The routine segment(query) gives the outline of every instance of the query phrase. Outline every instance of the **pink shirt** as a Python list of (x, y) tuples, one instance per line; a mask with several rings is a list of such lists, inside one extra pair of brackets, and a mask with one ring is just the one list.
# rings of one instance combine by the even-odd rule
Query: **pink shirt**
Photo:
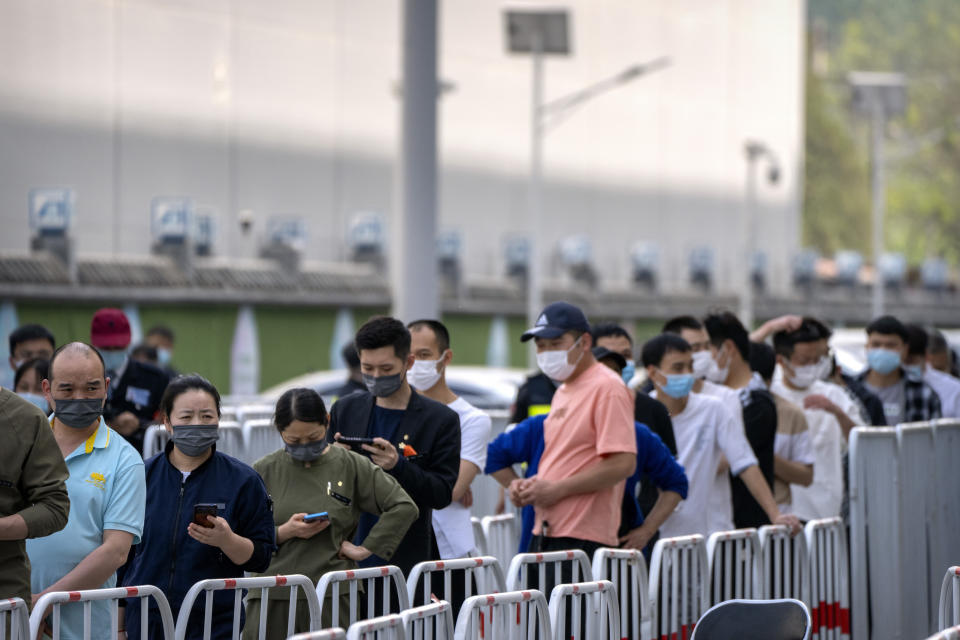
[[(570, 383), (562, 384), (553, 397), (550, 413), (544, 424), (545, 446), (537, 475), (540, 480), (557, 481), (569, 477), (595, 465), (608, 455), (627, 452), (636, 455), (636, 439), (634, 423), (634, 397), (618, 375), (602, 364), (596, 363)], [(540, 534), (542, 521), (547, 520), (549, 537), (573, 537), (616, 547), (618, 543), (617, 537), (625, 479), (614, 486), (597, 492), (570, 496), (547, 508), (536, 507), (534, 534)]]

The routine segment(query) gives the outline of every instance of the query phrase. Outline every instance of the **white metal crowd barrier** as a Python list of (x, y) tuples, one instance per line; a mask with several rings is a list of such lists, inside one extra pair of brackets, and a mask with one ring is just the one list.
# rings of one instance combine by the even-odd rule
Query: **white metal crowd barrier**
[(0, 640), (6, 640), (8, 627), (10, 630), (10, 640), (27, 640), (29, 625), (29, 617), (27, 607), (23, 599), (19, 598), (0, 599)]
[[(82, 603), (84, 608), (83, 615), (83, 639), (88, 640), (92, 637), (92, 602), (106, 600), (110, 601), (110, 638), (116, 638), (118, 631), (118, 600), (130, 598), (139, 598), (141, 609), (141, 637), (147, 638), (148, 610), (148, 598), (154, 598), (157, 604), (165, 640), (174, 638), (175, 628), (170, 607), (164, 594), (155, 586), (146, 585), (142, 586), (122, 587), (90, 590), (50, 592), (41, 596), (36, 603), (29, 619), (29, 636), (31, 640), (37, 638), (43, 624), (45, 612), (52, 606), (52, 618), (51, 631), (53, 640), (59, 640), (61, 631), (61, 606), (68, 603)], [(97, 635), (102, 634), (103, 630), (97, 629)]]
[(661, 539), (655, 544), (651, 559), (649, 594), (651, 613), (651, 638), (680, 638), (689, 636), (698, 619), (707, 609), (707, 555), (703, 535), (694, 535)]
[(271, 404), (242, 404), (235, 407), (236, 422), (242, 424), (250, 420), (265, 419), (271, 419), (275, 411), (275, 405)]
[(456, 640), (553, 640), (547, 603), (543, 593), (537, 590), (522, 590), (496, 594), (476, 596), (466, 599), (457, 618), (454, 636)]
[[(339, 614), (340, 584), (347, 583), (349, 599), (349, 619), (344, 624), (351, 624), (359, 619), (359, 586), (364, 585), (367, 601), (367, 616), (384, 615), (401, 611), (410, 608), (408, 593), (401, 570), (395, 566), (388, 566), (364, 568), (350, 570), (329, 572), (323, 575), (317, 585), (316, 592), (319, 599), (321, 615), (326, 602), (326, 597), (331, 596), (330, 602), (333, 626), (340, 625)], [(376, 604), (377, 587), (382, 591), (381, 604), (382, 608), (378, 610)], [(396, 606), (393, 606), (391, 592), (395, 590), (397, 597)]]
[(927, 640), (960, 640), (960, 624), (943, 630), (928, 638)]
[[(290, 587), (288, 615), (287, 635), (293, 635), (298, 601), (298, 588), (304, 592), (310, 616), (310, 631), (318, 630), (320, 626), (320, 607), (310, 579), (302, 574), (292, 574), (285, 576), (253, 577), (229, 579), (208, 579), (195, 583), (187, 593), (181, 605), (176, 624), (176, 640), (184, 640), (188, 634), (189, 620), (196, 601), (201, 593), (205, 593), (204, 628), (204, 637), (209, 638), (211, 632), (214, 591), (234, 591), (233, 638), (239, 638), (244, 589), (260, 589), (261, 603), (267, 603), (269, 589), (277, 587)], [(259, 623), (258, 638), (262, 640), (266, 637), (266, 630), (268, 607), (262, 605)]]
[(453, 640), (454, 634), (454, 628), (452, 610), (450, 603), (446, 601), (440, 601), (403, 611), (400, 615), (403, 621), (403, 626), (408, 640)]
[(407, 640), (402, 617), (398, 614), (389, 614), (353, 623), (349, 628), (346, 635), (347, 640)]
[(809, 593), (809, 574), (807, 560), (806, 538), (802, 535), (791, 536), (790, 528), (784, 525), (768, 525), (760, 528), (758, 533), (761, 551), (762, 588), (760, 597), (767, 599), (776, 599), (789, 598), (799, 600), (810, 606)]
[(340, 628), (332, 628), (318, 631), (306, 632), (287, 637), (287, 640), (346, 640), (346, 633), (344, 629)]
[(241, 425), (237, 422), (227, 421), (220, 421), (218, 429), (218, 434), (219, 438), (216, 444), (217, 451), (221, 452), (230, 456), (241, 460), (245, 460), (245, 447)]
[[(556, 640), (584, 640), (581, 634), (581, 621), (585, 630), (585, 640), (609, 640), (621, 638), (620, 616), (617, 593), (613, 583), (607, 580), (558, 585), (552, 590), (549, 602), (549, 609), (552, 629)], [(568, 602), (570, 611), (569, 627), (566, 626)], [(581, 613), (585, 614), (585, 619), (581, 620)]]
[(251, 419), (242, 423), (242, 434), (244, 447), (242, 459), (250, 464), (271, 453), (283, 448), (284, 444), (280, 435), (271, 419)]
[[(810, 606), (812, 622), (812, 638), (836, 640), (850, 637), (849, 578), (845, 528), (840, 517), (808, 521), (804, 530), (808, 551), (810, 584)], [(920, 611), (927, 609), (925, 604)]]
[(169, 435), (163, 424), (155, 424), (147, 427), (144, 434), (143, 447), (143, 457), (145, 460), (163, 451), (169, 439)]
[(708, 602), (710, 606), (730, 599), (757, 599), (761, 597), (760, 560), (760, 542), (756, 529), (747, 528), (723, 532), (716, 532), (710, 535), (707, 541), (708, 574), (710, 578), (708, 586)]
[[(441, 574), (443, 586), (442, 600), (452, 602), (452, 592), (454, 580), (463, 579), (465, 597), (506, 591), (504, 576), (499, 561), (491, 555), (473, 558), (463, 558), (439, 561), (428, 561), (419, 563), (413, 567), (407, 579), (406, 587), (410, 604), (416, 602), (416, 593), (418, 584), (422, 585), (422, 602), (429, 603), (433, 594), (433, 580), (435, 574)], [(476, 584), (476, 593), (474, 593), (474, 584)]]
[(519, 543), (518, 522), (513, 514), (501, 514), (503, 515), (485, 516), (481, 519), (481, 523), (487, 548), (487, 554), (496, 557), (500, 562), (502, 567), (508, 567), (511, 560), (515, 555)]
[(480, 555), (493, 555), (489, 553), (485, 532), (482, 525), (481, 519), (476, 517), (471, 517), (471, 523), (473, 531), (476, 549)]
[[(548, 581), (552, 579), (552, 585), (592, 580), (592, 572), (588, 557), (584, 551), (577, 549), (572, 550), (516, 554), (511, 561), (506, 575), (506, 588), (511, 591), (531, 588), (530, 565), (536, 565), (538, 582), (532, 587), (543, 591)], [(571, 571), (570, 576), (563, 576), (563, 568), (568, 565)], [(553, 567), (553, 577), (547, 574), (548, 565)]]
[(957, 498), (956, 460), (960, 459), (960, 420), (940, 420), (930, 423), (900, 425), (895, 428), (857, 428), (851, 433), (849, 474), (851, 574), (853, 578), (851, 619), (853, 636), (868, 640), (897, 636), (905, 638), (925, 637), (937, 629), (938, 615), (936, 594), (944, 572), (960, 555), (960, 502)]
[(940, 592), (938, 612), (938, 629), (944, 629), (951, 625), (960, 625), (960, 566), (951, 566), (944, 576)]
[(595, 580), (610, 580), (616, 588), (619, 599), (621, 637), (645, 640), (650, 637), (650, 609), (648, 587), (649, 582), (646, 563), (644, 557), (640, 551), (632, 549), (599, 548), (593, 556), (592, 572)]

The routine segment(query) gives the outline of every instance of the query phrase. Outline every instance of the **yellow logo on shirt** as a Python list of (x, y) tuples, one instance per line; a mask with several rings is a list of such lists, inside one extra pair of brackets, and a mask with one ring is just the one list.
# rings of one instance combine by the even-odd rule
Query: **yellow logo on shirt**
[(105, 490), (106, 477), (102, 474), (97, 472), (92, 472), (89, 479), (85, 481), (91, 484), (102, 490)]

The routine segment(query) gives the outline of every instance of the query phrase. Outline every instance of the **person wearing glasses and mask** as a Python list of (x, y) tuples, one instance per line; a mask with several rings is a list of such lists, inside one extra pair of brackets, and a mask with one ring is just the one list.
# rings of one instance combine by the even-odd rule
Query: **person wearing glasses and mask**
[[(342, 436), (373, 439), (370, 444), (338, 445), (352, 446), (396, 480), (417, 506), (419, 515), (393, 554), (392, 562), (406, 574), (419, 562), (439, 559), (433, 551), (432, 511), (451, 504), (460, 465), (460, 426), (458, 414), (451, 408), (416, 392), (408, 382), (408, 374), (415, 361), (411, 348), (411, 333), (401, 321), (388, 317), (374, 317), (361, 327), (354, 338), (366, 392), (355, 392), (339, 399), (331, 408), (330, 429), (334, 442)], [(361, 516), (354, 543), (361, 546), (376, 524), (376, 515), (366, 513)], [(375, 553), (359, 563), (362, 567), (387, 565), (386, 559)]]
[[(27, 540), (26, 549), (32, 568), (31, 579), (34, 604), (45, 593), (53, 591), (74, 591), (114, 587), (117, 583), (116, 571), (124, 564), (131, 546), (140, 540), (144, 524), (145, 487), (143, 462), (136, 450), (106, 424), (102, 415), (109, 383), (100, 354), (89, 344), (72, 341), (52, 353), (49, 365), (49, 378), (43, 381), (43, 391), (54, 414), (49, 424), (69, 472), (66, 484), (70, 502), (67, 526), (53, 535)], [(83, 638), (84, 626), (83, 606), (62, 607), (60, 637), (66, 640)], [(110, 605), (106, 600), (91, 603), (92, 639), (108, 638), (110, 627)]]
[[(275, 496), (274, 516), (278, 549), (264, 575), (305, 574), (316, 584), (326, 572), (356, 569), (357, 563), (373, 553), (389, 561), (409, 527), (417, 518), (418, 508), (396, 480), (365, 456), (337, 447), (330, 447), (327, 442), (328, 416), (322, 399), (313, 389), (297, 388), (286, 391), (278, 400), (273, 421), (283, 440), (283, 448), (257, 461), (253, 466), (264, 480), (268, 491)], [(287, 637), (289, 595), (286, 590), (276, 589), (268, 592), (267, 639), (282, 640)], [(244, 638), (256, 640), (262, 608), (259, 589), (248, 594), (247, 623)], [(351, 543), (362, 513), (380, 516), (377, 522), (359, 545)], [(298, 605), (295, 633), (310, 631), (309, 611), (304, 600)], [(343, 626), (349, 615), (349, 594), (342, 590), (339, 604), (339, 621)], [(331, 627), (332, 605), (327, 601), (323, 607), (322, 627)]]
[[(215, 386), (198, 374), (177, 377), (166, 389), (160, 403), (164, 425), (170, 437), (164, 451), (146, 461), (147, 521), (140, 544), (134, 548), (123, 574), (123, 586), (154, 584), (164, 590), (175, 620), (187, 592), (194, 583), (204, 579), (241, 577), (245, 572), (266, 571), (275, 548), (272, 503), (261, 478), (250, 466), (216, 450), (220, 412), (220, 396)], [(211, 638), (230, 638), (232, 633), (234, 593), (222, 590), (214, 595)], [(127, 600), (125, 627), (130, 638), (140, 639), (141, 609), (137, 598)], [(203, 638), (204, 600), (199, 598), (188, 620), (186, 638)], [(155, 602), (150, 602), (146, 639), (163, 637), (162, 625)]]

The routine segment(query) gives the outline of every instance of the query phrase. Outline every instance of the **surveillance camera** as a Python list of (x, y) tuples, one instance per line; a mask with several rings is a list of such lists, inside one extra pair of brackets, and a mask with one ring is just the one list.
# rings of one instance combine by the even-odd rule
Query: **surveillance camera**
[(768, 179), (769, 183), (774, 185), (778, 183), (780, 176), (780, 171), (777, 166), (771, 166), (768, 172)]
[(247, 209), (239, 211), (238, 216), (238, 220), (241, 231), (245, 234), (249, 233), (254, 223), (254, 211)]

